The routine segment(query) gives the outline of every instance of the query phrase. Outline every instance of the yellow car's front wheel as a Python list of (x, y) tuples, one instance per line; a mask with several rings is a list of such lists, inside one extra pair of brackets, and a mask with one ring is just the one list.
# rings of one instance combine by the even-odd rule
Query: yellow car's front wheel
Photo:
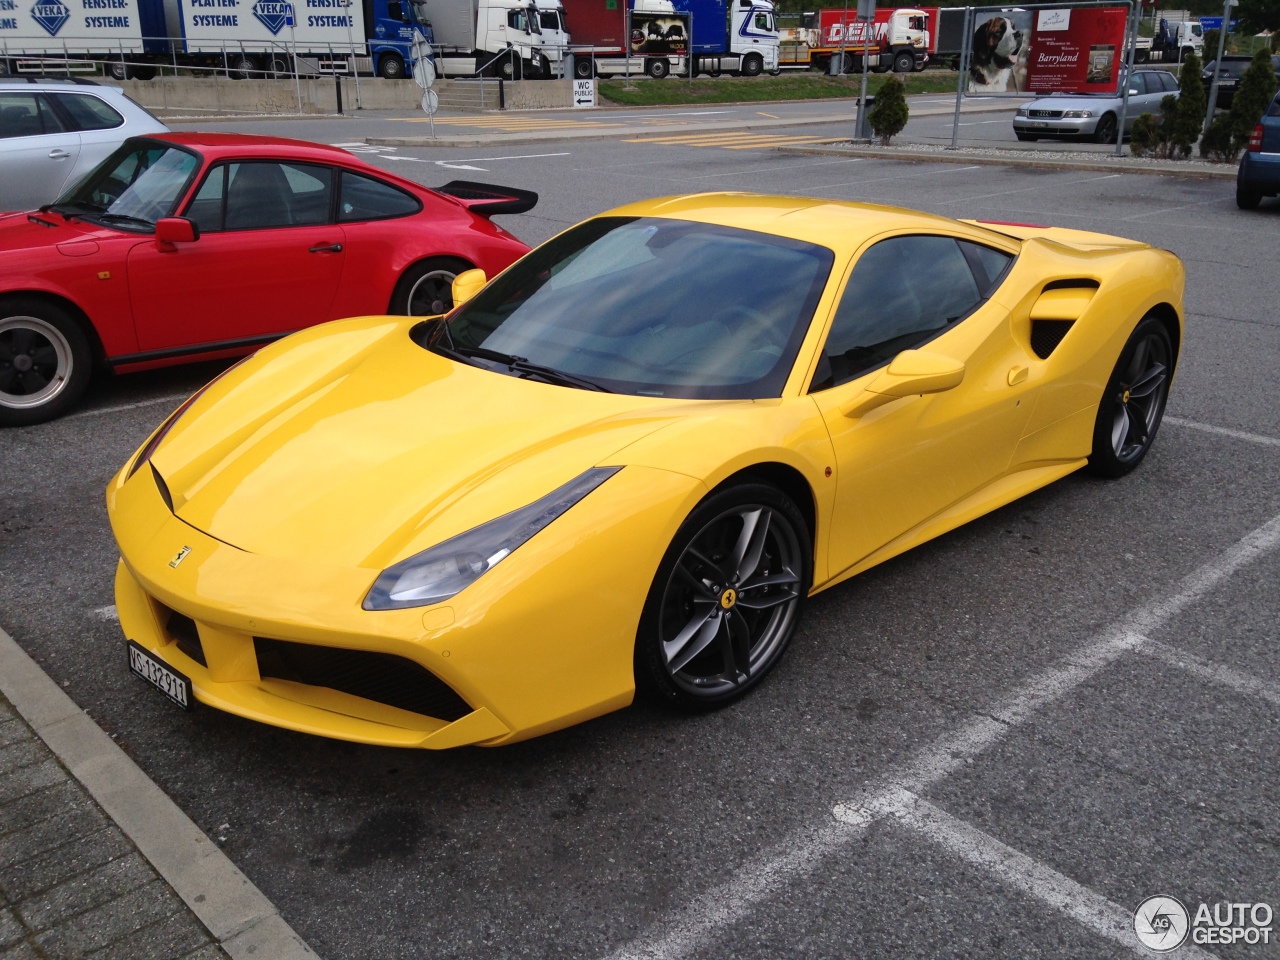
[(811, 540), (805, 521), (792, 501), (772, 486), (750, 482), (713, 493), (691, 513), (676, 535), (657, 572), (644, 609), (637, 638), (636, 661), (638, 687), (674, 705), (697, 708), (721, 705), (737, 698), (759, 683), (780, 659), (794, 631), (812, 577)]

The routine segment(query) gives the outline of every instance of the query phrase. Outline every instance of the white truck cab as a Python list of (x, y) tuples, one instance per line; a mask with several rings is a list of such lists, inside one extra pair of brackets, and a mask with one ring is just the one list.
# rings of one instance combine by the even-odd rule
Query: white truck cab
[(730, 52), (739, 56), (739, 71), (745, 75), (755, 75), (761, 72), (777, 72), (779, 65), (779, 50), (780, 44), (775, 5), (769, 0), (734, 0), (731, 6), (730, 21)]
[(560, 0), (534, 0), (538, 14), (543, 52), (549, 65), (552, 77), (559, 78), (564, 76), (570, 37), (566, 23), (564, 8)]

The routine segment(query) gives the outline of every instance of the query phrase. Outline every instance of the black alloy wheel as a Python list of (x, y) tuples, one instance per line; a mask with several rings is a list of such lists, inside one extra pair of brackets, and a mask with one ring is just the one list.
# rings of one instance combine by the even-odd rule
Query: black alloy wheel
[(63, 310), (53, 305), (23, 298), (0, 302), (0, 426), (15, 426), (41, 423), (58, 416), (75, 403), (83, 393), (90, 379), (92, 360), (88, 341), (76, 321)]
[(1118, 127), (1115, 115), (1108, 113), (1100, 118), (1094, 132), (1094, 141), (1098, 143), (1115, 143)]
[(1090, 472), (1107, 477), (1119, 477), (1131, 471), (1143, 460), (1153, 443), (1165, 410), (1174, 362), (1174, 352), (1168, 330), (1159, 318), (1150, 315), (1140, 322), (1123, 349), (1099, 405), (1089, 465)]
[(691, 513), (676, 535), (657, 572), (642, 614), (636, 647), (637, 687), (672, 705), (695, 709), (719, 706), (740, 697), (759, 683), (780, 660), (794, 632), (812, 578), (812, 549), (807, 525), (794, 504), (775, 487), (751, 482), (711, 495)]

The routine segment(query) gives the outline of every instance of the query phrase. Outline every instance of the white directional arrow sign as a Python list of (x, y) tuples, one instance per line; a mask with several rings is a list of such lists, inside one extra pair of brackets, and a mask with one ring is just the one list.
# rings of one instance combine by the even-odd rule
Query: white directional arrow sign
[(594, 79), (575, 79), (573, 89), (573, 107), (578, 108), (589, 108), (596, 106), (596, 85)]

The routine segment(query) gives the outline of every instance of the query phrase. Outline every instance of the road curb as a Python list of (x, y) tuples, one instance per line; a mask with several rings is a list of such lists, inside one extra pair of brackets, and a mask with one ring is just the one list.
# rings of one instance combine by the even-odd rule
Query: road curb
[[(420, 136), (371, 136), (363, 139), (367, 144), (375, 146), (418, 147), (478, 147), (506, 144), (512, 145), (543, 142), (606, 140), (642, 136), (662, 137), (675, 135), (805, 127), (819, 125), (848, 124), (851, 128), (855, 120), (851, 101), (842, 101), (850, 104), (850, 113), (774, 119), (739, 119), (669, 127), (633, 124), (581, 129), (552, 129), (523, 133), (432, 137)], [(966, 114), (1008, 111), (1008, 104), (984, 105), (962, 111)], [(920, 110), (912, 115), (919, 117), (953, 115), (953, 107)], [(591, 122), (590, 112), (583, 111), (582, 122)], [(446, 119), (452, 120), (463, 115), (449, 115)], [(665, 105), (657, 109), (689, 105)], [(490, 112), (482, 116), (490, 117), (501, 115)]]
[(963, 152), (915, 151), (908, 148), (898, 150), (814, 145), (810, 146), (780, 146), (773, 149), (782, 153), (898, 160), (902, 161), (946, 163), (970, 165), (1000, 165), (1053, 170), (1096, 171), (1111, 173), (1130, 173), (1203, 179), (1236, 180), (1235, 168), (1225, 169), (1221, 171), (1167, 164), (1155, 165), (1128, 158), (1108, 161), (1068, 160), (1043, 160), (1021, 156), (994, 156), (990, 154), (972, 154)]
[(319, 960), (318, 956), (284, 920), (274, 905), (91, 718), (30, 658), (4, 630), (0, 628), (0, 691), (55, 755), (130, 840), (234, 960)]

